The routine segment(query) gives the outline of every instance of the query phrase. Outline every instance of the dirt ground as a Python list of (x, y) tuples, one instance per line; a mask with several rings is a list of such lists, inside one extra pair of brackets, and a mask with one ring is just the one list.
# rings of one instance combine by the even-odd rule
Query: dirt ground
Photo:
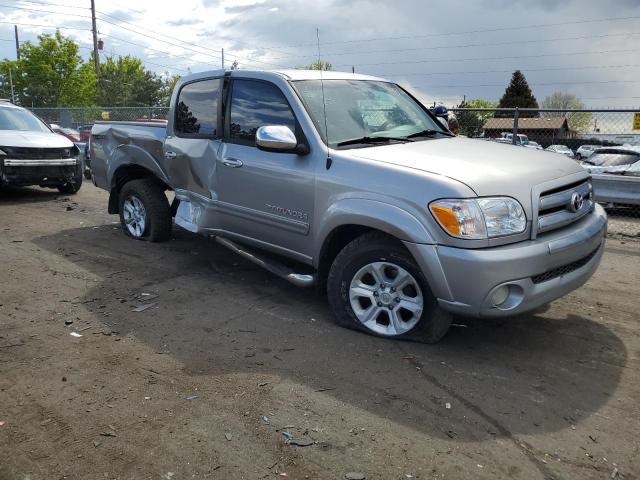
[[(168, 243), (151, 244), (129, 240), (119, 229), (117, 217), (106, 215), (106, 193), (86, 184), (77, 196), (67, 197), (38, 188), (0, 191), (0, 479), (260, 479), (264, 478), (331, 479), (357, 478), (378, 479), (628, 479), (640, 476), (640, 318), (639, 309), (640, 239), (610, 238), (601, 268), (588, 284), (542, 313), (497, 321), (461, 320), (440, 344), (428, 345), (384, 340), (336, 327), (325, 300), (312, 291), (300, 290), (244, 261), (215, 243), (177, 229)], [(287, 434), (302, 445), (286, 444)], [(136, 312), (136, 307), (147, 304), (152, 307)]]

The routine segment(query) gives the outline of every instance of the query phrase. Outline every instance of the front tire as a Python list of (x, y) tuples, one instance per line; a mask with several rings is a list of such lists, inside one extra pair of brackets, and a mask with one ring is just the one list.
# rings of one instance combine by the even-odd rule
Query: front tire
[(127, 182), (121, 190), (119, 196), (119, 212), (121, 224), (124, 232), (133, 239), (160, 242), (170, 238), (172, 219), (169, 205), (163, 189), (154, 179), (140, 179)]
[(382, 337), (418, 340), (427, 343), (436, 343), (447, 333), (453, 316), (439, 308), (424, 275), (413, 258), (399, 241), (387, 235), (377, 232), (369, 232), (357, 238), (343, 248), (332, 264), (327, 281), (328, 299), (338, 324)]
[(80, 165), (76, 170), (76, 172), (72, 180), (69, 182), (62, 184), (57, 187), (59, 192), (63, 194), (76, 194), (80, 189), (82, 185), (83, 181), (83, 176)]

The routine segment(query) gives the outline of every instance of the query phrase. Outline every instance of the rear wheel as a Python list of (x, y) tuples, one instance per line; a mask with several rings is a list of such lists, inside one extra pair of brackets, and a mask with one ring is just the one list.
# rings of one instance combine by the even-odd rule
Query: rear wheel
[(409, 253), (399, 241), (378, 232), (373, 232), (362, 235), (350, 243), (338, 254), (330, 270), (327, 282), (328, 299), (339, 325), (360, 330), (383, 337), (413, 339), (431, 343), (439, 341), (446, 333), (452, 321), (451, 315), (439, 308), (422, 272)]
[(162, 187), (152, 179), (140, 179), (127, 182), (120, 191), (119, 200), (119, 211), (122, 228), (127, 235), (135, 239), (157, 242), (167, 240), (170, 236), (172, 222), (170, 208)]

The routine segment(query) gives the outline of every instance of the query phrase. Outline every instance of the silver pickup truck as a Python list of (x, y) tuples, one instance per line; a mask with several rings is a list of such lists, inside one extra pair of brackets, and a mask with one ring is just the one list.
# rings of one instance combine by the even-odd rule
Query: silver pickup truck
[[(558, 298), (582, 285), (596, 270), (603, 252), (607, 220), (603, 209), (593, 202), (590, 174), (569, 158), (501, 144), (455, 137), (417, 100), (395, 83), (364, 75), (297, 70), (276, 72), (235, 70), (200, 73), (181, 79), (173, 93), (168, 124), (100, 122), (93, 127), (91, 144), (95, 185), (109, 191), (108, 212), (119, 215), (125, 233), (139, 240), (160, 241), (169, 238), (173, 216), (180, 227), (211, 237), (232, 250), (297, 285), (325, 288), (336, 319), (341, 325), (383, 336), (437, 341), (447, 332), (453, 314), (492, 317), (507, 316), (529, 311)], [(175, 199), (169, 203), (165, 191), (175, 191)]]

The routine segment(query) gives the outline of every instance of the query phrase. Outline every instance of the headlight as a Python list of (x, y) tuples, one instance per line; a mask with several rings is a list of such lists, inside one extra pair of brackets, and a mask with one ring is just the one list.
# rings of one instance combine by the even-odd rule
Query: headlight
[(509, 197), (489, 197), (474, 199), (450, 199), (433, 201), (429, 206), (432, 213), (443, 229), (452, 236), (465, 239), (484, 239), (516, 234), (524, 232), (526, 228), (526, 216), (519, 202)]

